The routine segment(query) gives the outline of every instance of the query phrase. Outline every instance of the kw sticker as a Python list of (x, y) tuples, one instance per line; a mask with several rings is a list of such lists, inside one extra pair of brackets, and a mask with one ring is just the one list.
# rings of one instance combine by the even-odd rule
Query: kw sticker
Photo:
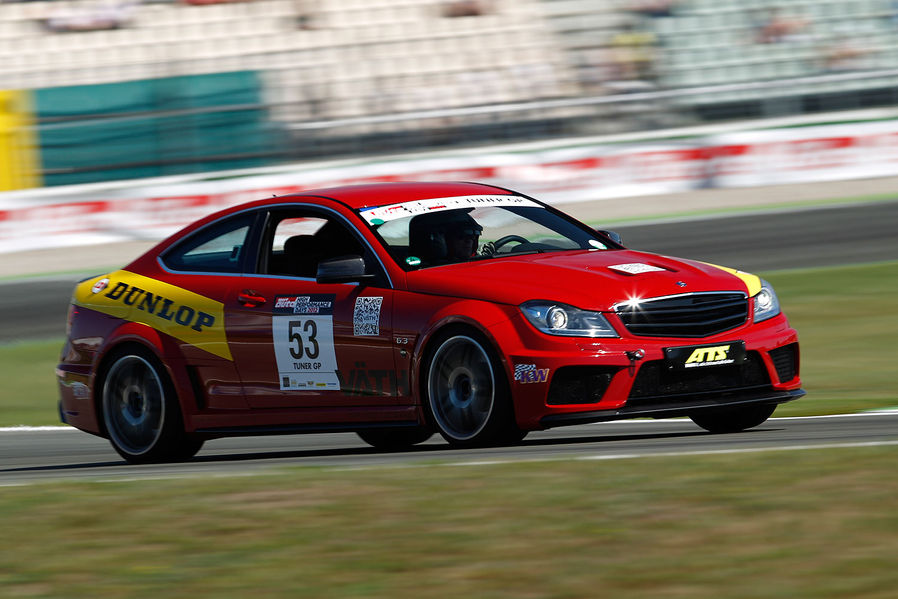
[(85, 281), (77, 286), (74, 295), (74, 304), (132, 322), (144, 324), (184, 342), (226, 359), (232, 359), (224, 328), (223, 304), (217, 301), (176, 286), (154, 279), (122, 270)]
[(730, 357), (730, 344), (720, 346), (697, 348), (693, 351), (685, 363), (686, 368), (717, 365), (731, 364), (735, 362), (734, 358)]
[(546, 383), (550, 369), (546, 368), (538, 369), (535, 364), (515, 364), (514, 380), (522, 384), (533, 383)]

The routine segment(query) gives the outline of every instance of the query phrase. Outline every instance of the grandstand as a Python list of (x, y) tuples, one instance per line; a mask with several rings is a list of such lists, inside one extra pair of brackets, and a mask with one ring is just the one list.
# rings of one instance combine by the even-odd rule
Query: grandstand
[[(547, 26), (535, 13), (535, 0), (493, 2), (483, 14), (461, 17), (445, 16), (447, 3), (437, 0), (327, 0), (307, 3), (291, 0), (264, 0), (197, 5), (166, 2), (110, 5), (113, 0), (58, 0), (0, 4), (0, 77), (7, 88), (37, 88), (239, 70), (270, 71), (271, 101), (278, 104), (303, 103), (314, 118), (341, 118), (383, 111), (437, 109), (476, 104), (523, 101), (576, 93), (568, 67)], [(117, 14), (116, 28), (105, 29), (98, 16), (95, 31), (89, 31), (88, 17), (105, 13)]]
[[(57, 99), (51, 118), (39, 112), (36, 119), (41, 133), (100, 118), (107, 122), (157, 114), (188, 116), (253, 108), (264, 111), (266, 137), (251, 148), (220, 148), (221, 155), (131, 158), (129, 164), (194, 163), (193, 169), (235, 166), (234, 157), (266, 161), (557, 135), (571, 135), (658, 126), (659, 122), (689, 122), (698, 119), (744, 118), (895, 103), (898, 60), (898, 8), (892, 0), (395, 0), (253, 0), (244, 2), (127, 0), (56, 0), (0, 3), (0, 88), (12, 90), (72, 89), (73, 94), (42, 94)], [(166, 80), (184, 86), (189, 78), (219, 73), (250, 73), (240, 81), (252, 81), (237, 102), (147, 103), (131, 109), (103, 107), (97, 98), (122, 91), (112, 83)], [(136, 172), (123, 168), (104, 171), (98, 164), (51, 166), (49, 184), (73, 181), (66, 175), (76, 173), (79, 181), (127, 176)], [(143, 96), (159, 96), (157, 84)]]

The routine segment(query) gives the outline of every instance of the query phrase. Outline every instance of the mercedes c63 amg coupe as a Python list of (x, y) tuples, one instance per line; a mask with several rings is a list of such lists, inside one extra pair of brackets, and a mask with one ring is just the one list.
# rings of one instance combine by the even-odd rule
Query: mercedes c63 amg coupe
[(71, 302), (65, 343), (57, 370), (61, 421), (107, 439), (125, 460), (136, 463), (189, 459), (207, 438), (348, 430), (377, 448), (405, 449), (438, 433), (453, 447), (519, 443), (530, 430), (627, 418), (685, 416), (712, 433), (740, 431), (763, 423), (779, 404), (802, 397), (798, 340), (768, 282), (735, 269), (624, 248), (617, 234), (596, 230), (536, 199), (502, 188), (478, 183), (385, 183), (312, 190), (232, 207), (191, 224), (119, 270), (95, 276), (76, 285)]

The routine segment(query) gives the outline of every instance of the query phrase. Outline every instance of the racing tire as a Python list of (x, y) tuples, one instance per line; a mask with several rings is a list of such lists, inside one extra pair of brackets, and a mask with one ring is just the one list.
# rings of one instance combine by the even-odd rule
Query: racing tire
[(109, 361), (109, 367), (105, 369), (102, 383), (101, 410), (106, 433), (114, 449), (128, 462), (133, 464), (182, 461), (189, 459), (195, 455), (203, 445), (203, 439), (185, 434), (180, 406), (173, 386), (164, 368), (152, 353), (140, 347), (130, 346), (114, 355)]
[(698, 413), (690, 415), (691, 420), (699, 426), (712, 433), (730, 433), (739, 432), (760, 425), (772, 415), (776, 408), (776, 404), (766, 405), (747, 406), (720, 412)]
[(479, 333), (466, 330), (456, 331), (439, 336), (433, 344), (424, 368), (423, 391), (428, 416), (436, 429), (449, 444), (455, 447), (470, 447), (514, 443), (521, 440), (526, 433), (517, 428), (507, 379), (491, 346)]
[(379, 450), (394, 451), (406, 450), (429, 439), (433, 435), (433, 431), (425, 427), (395, 427), (389, 428), (368, 429), (356, 431), (358, 436), (366, 443)]

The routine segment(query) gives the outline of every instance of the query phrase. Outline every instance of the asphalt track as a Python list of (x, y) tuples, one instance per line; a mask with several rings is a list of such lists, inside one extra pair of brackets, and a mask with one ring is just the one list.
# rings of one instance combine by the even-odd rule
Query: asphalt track
[[(248, 475), (290, 465), (344, 467), (423, 466), (434, 462), (471, 464), (498, 461), (570, 459), (607, 459), (659, 454), (688, 454), (693, 452), (779, 450), (879, 443), (898, 444), (898, 413), (805, 419), (773, 419), (756, 429), (733, 435), (709, 435), (687, 420), (623, 422), (564, 428), (533, 433), (518, 447), (452, 451), (438, 437), (407, 453), (378, 453), (350, 434), (340, 434), (222, 439), (209, 442), (195, 459), (184, 464), (129, 466), (119, 459), (106, 441), (72, 430), (0, 432), (0, 485), (62, 479), (118, 480), (136, 478)], [(741, 216), (617, 227), (628, 247), (697, 259), (753, 271), (837, 265), (898, 259), (898, 200), (876, 203)], [(59, 337), (64, 325), (65, 309), (75, 276), (0, 283), (0, 342), (26, 339)]]
[(72, 430), (2, 432), (0, 436), (0, 486), (27, 484), (51, 480), (90, 480), (113, 481), (144, 479), (258, 475), (293, 466), (365, 469), (393, 467), (467, 467), (500, 462), (545, 461), (568, 459), (587, 460), (629, 459), (649, 456), (820, 449), (898, 444), (898, 413), (886, 413), (806, 418), (775, 418), (752, 430), (721, 436), (704, 432), (688, 420), (632, 421), (569, 427), (532, 433), (518, 446), (453, 451), (437, 436), (410, 451), (396, 453), (380, 452), (367, 446), (353, 434), (331, 434), (220, 439), (208, 442), (199, 455), (187, 463), (131, 466), (120, 460), (105, 440)]

